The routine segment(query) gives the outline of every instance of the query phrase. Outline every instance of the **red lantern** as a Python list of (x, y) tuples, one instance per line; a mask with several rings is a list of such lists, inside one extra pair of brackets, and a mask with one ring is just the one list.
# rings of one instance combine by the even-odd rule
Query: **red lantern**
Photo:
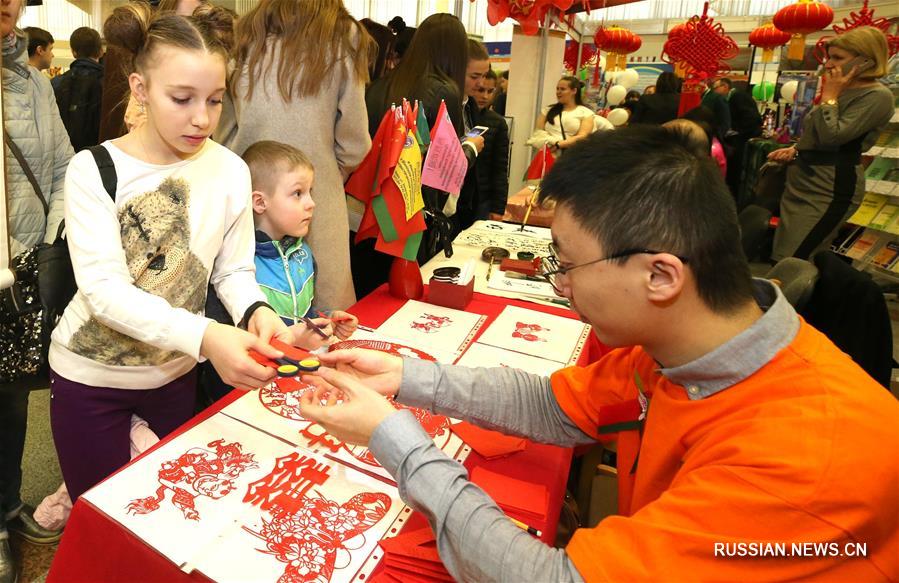
[(566, 43), (563, 60), (567, 71), (576, 74), (579, 69), (591, 63), (596, 55), (596, 48), (591, 44), (584, 43), (582, 48), (580, 62), (578, 63), (578, 54), (581, 44), (573, 40)]
[(783, 8), (776, 13), (773, 20), (775, 27), (792, 35), (787, 57), (794, 60), (801, 60), (804, 55), (805, 36), (813, 32), (823, 29), (833, 21), (834, 16), (833, 9), (817, 0), (800, 0), (795, 4), (789, 5)]
[(573, 5), (574, 0), (488, 0), (488, 21), (492, 26), (504, 21), (507, 17), (518, 21), (525, 35), (536, 35), (549, 9), (555, 8), (560, 12), (564, 12)]
[(762, 62), (767, 63), (772, 62), (773, 52), (774, 49), (782, 46), (791, 40), (791, 35), (777, 28), (771, 22), (753, 30), (749, 36), (749, 44), (763, 49), (763, 53)]
[(637, 51), (642, 45), (642, 39), (630, 30), (618, 26), (606, 27), (599, 26), (594, 36), (594, 42), (598, 50), (603, 50), (609, 53), (607, 60), (607, 69), (612, 71), (626, 68), (626, 55)]

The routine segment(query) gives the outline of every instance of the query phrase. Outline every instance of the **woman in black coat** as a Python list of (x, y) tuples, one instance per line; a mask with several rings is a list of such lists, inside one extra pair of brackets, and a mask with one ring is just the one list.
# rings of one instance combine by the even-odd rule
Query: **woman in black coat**
[(630, 124), (642, 123), (660, 125), (677, 118), (680, 96), (681, 80), (671, 72), (663, 72), (658, 78), (655, 85), (656, 89), (654, 94), (644, 95), (636, 103), (633, 108), (633, 114), (630, 120)]

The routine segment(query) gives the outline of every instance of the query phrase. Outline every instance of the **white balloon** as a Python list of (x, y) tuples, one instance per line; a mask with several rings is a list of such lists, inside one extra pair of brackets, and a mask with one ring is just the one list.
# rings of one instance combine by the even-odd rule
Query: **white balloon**
[(793, 80), (783, 84), (780, 92), (783, 99), (787, 102), (792, 103), (794, 99), (796, 92), (798, 88), (798, 81)]
[(615, 126), (621, 126), (627, 123), (629, 117), (629, 113), (627, 109), (623, 108), (618, 108), (609, 112), (607, 119)]
[(608, 91), (607, 96), (607, 100), (609, 105), (617, 105), (621, 103), (625, 97), (627, 93), (627, 89), (621, 85), (613, 85)]
[(634, 87), (639, 81), (639, 73), (634, 69), (627, 69), (622, 71), (617, 78), (617, 83), (623, 86), (627, 89)]

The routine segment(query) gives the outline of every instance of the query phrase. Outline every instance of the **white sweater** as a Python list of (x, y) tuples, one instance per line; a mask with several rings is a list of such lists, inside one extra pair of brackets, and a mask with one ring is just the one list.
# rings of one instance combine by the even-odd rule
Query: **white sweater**
[(49, 357), (50, 367), (63, 378), (91, 386), (130, 389), (156, 389), (186, 373), (196, 364), (204, 332), (211, 321), (203, 315), (209, 280), (236, 323), (252, 303), (265, 300), (255, 281), (253, 216), (250, 202), (251, 184), (248, 167), (238, 156), (208, 139), (202, 150), (188, 160), (169, 165), (151, 165), (128, 155), (109, 141), (104, 143), (115, 163), (118, 180), (115, 203), (106, 192), (91, 152), (84, 150), (73, 157), (64, 178), (66, 234), (79, 289), (53, 333)]

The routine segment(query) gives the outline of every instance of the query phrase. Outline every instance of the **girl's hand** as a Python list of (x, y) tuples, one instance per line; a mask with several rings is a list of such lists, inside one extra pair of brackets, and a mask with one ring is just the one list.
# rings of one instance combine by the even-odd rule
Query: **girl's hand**
[(324, 333), (328, 335), (328, 338), (324, 338), (303, 322), (298, 323), (290, 327), (291, 339), (289, 343), (309, 351), (315, 350), (325, 345), (330, 344), (330, 338), (334, 333), (334, 329), (331, 320), (324, 318), (313, 318), (312, 321), (321, 328)]
[(248, 351), (252, 349), (269, 358), (275, 359), (283, 357), (283, 353), (272, 347), (269, 343), (246, 331), (234, 327), (212, 322), (205, 331), (201, 345), (200, 354), (208, 359), (226, 384), (245, 390), (254, 389), (267, 385), (275, 376), (275, 370), (259, 364), (249, 356)]
[(264, 306), (256, 309), (247, 324), (247, 330), (264, 341), (269, 342), (273, 337), (285, 343), (290, 344), (293, 339), (293, 335), (280, 317), (270, 308)]
[(358, 326), (358, 318), (351, 314), (343, 311), (335, 310), (330, 313), (330, 319), (333, 324), (334, 334), (341, 340), (346, 340), (355, 332)]
[(796, 158), (797, 152), (795, 146), (791, 146), (791, 147), (775, 150), (768, 154), (768, 160), (780, 162), (789, 162)]

